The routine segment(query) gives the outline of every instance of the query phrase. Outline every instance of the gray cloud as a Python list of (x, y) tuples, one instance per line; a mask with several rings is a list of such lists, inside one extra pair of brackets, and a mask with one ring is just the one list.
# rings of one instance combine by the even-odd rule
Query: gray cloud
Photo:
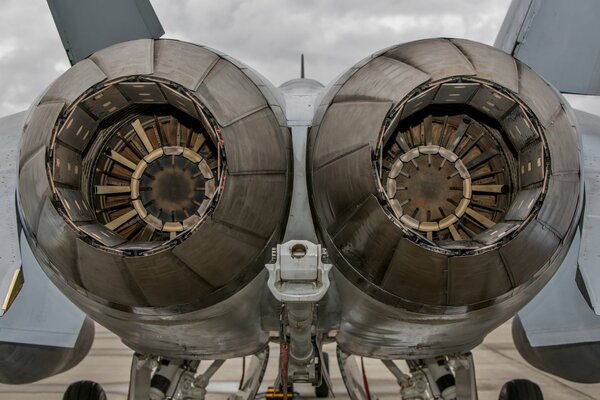
[[(476, 0), (427, 0), (421, 1), (405, 0), (245, 0), (152, 0), (168, 37), (204, 44), (230, 54), (256, 69), (277, 85), (298, 76), (300, 52), (306, 54), (308, 76), (326, 83), (356, 62), (373, 52), (396, 43), (422, 38), (441, 36), (462, 37), (489, 43), (493, 42), (510, 0), (495, 0), (483, 2)], [(68, 62), (45, 0), (3, 0), (0, 4), (0, 86), (2, 93), (0, 100), (0, 116), (20, 111), (26, 108), (45, 87), (68, 68)]]
[[(204, 44), (227, 53), (253, 67), (277, 85), (299, 75), (299, 53), (306, 53), (308, 76), (326, 83), (356, 62), (375, 51), (397, 43), (428, 37), (461, 37), (492, 44), (511, 0), (420, 0), (219, 0), (151, 0), (169, 37)], [(1, 0), (0, 5), (0, 86), (2, 93), (0, 100), (0, 116), (24, 110), (45, 87), (69, 66), (45, 0)], [(600, 105), (600, 100), (574, 99), (578, 106), (593, 108)]]
[(26, 1), (12, 0), (3, 0), (0, 5), (0, 116), (24, 110), (49, 83), (68, 68), (69, 64), (63, 49), (48, 8), (44, 0), (30, 0)]
[(225, 0), (217, 2), (185, 0), (177, 2), (177, 7), (171, 0), (154, 0), (153, 3), (169, 36), (200, 43), (219, 49), (243, 61), (260, 72), (278, 85), (298, 74), (300, 53), (305, 53), (307, 60), (307, 73), (312, 77), (326, 83), (351, 65), (375, 51), (394, 44), (421, 38), (441, 36), (460, 37), (491, 43), (494, 39), (511, 0), (478, 1), (470, 0), (431, 0), (425, 1), (403, 0), (324, 0), (245, 0)]

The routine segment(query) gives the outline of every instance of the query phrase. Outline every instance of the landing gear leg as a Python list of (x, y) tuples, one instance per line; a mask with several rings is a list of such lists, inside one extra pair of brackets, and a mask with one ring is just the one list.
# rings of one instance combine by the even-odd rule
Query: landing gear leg
[[(457, 400), (478, 400), (473, 359), (471, 353), (418, 360), (407, 360), (410, 369), (409, 373), (404, 373), (393, 360), (381, 360), (384, 364), (396, 378), (400, 389), (400, 395), (403, 400), (432, 399)], [(363, 400), (368, 399), (368, 394), (363, 384), (362, 376), (355, 356), (345, 353), (338, 346), (337, 356), (341, 374), (351, 400)]]
[(449, 364), (454, 372), (456, 383), (456, 392), (458, 400), (476, 400), (478, 399), (475, 369), (472, 353), (468, 353), (454, 356), (449, 358)]
[(267, 345), (264, 350), (251, 356), (247, 374), (238, 391), (237, 394), (229, 398), (229, 400), (251, 400), (255, 399), (263, 379), (269, 360), (269, 348)]
[(321, 351), (319, 354), (319, 370), (321, 378), (321, 383), (315, 387), (315, 394), (317, 398), (325, 398), (329, 397), (330, 393), (330, 388), (331, 382), (329, 376), (329, 354), (325, 352)]
[(392, 360), (384, 360), (383, 362), (397, 379), (402, 399), (408, 400), (413, 399), (432, 398), (448, 400), (474, 400), (478, 399), (473, 359), (471, 353), (457, 355), (445, 356), (427, 359), (415, 360), (408, 360), (407, 363), (410, 369), (409, 374), (403, 373)]
[[(226, 360), (213, 360), (204, 373), (197, 373), (201, 362), (197, 360), (185, 360), (169, 359), (147, 356), (136, 353), (133, 358), (131, 372), (128, 400), (162, 400), (166, 399), (179, 400), (204, 400), (207, 393), (207, 387), (211, 379), (224, 363)], [(237, 393), (229, 398), (229, 400), (253, 400), (258, 392), (268, 363), (269, 349), (267, 345), (263, 350), (251, 356), (249, 366)]]
[(323, 340), (316, 339), (315, 344), (315, 352), (318, 357), (318, 373), (317, 375), (320, 379), (315, 386), (315, 395), (317, 398), (336, 397), (333, 391), (333, 385), (331, 379), (329, 354), (323, 350)]
[(135, 353), (133, 357), (130, 375), (129, 391), (128, 396), (128, 400), (146, 400), (150, 398), (150, 386), (152, 371), (158, 365), (156, 358)]
[(363, 379), (355, 356), (345, 353), (338, 345), (336, 352), (338, 363), (342, 378), (351, 400), (364, 400), (369, 399), (363, 385)]

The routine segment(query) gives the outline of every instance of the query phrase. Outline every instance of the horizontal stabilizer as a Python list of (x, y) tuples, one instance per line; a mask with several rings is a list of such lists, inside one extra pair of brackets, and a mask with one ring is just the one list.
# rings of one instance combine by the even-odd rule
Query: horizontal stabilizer
[(580, 243), (580, 234), (577, 233), (567, 256), (555, 275), (536, 297), (519, 312), (519, 316), (531, 347), (564, 345), (573, 343), (594, 342), (600, 342), (600, 318), (589, 307), (584, 297), (577, 287), (576, 279), (578, 250)]
[(600, 117), (576, 110), (577, 126), (582, 138), (583, 165), (585, 181), (585, 208), (581, 230), (577, 232), (576, 237), (567, 256), (558, 271), (548, 284), (519, 314), (524, 329), (532, 347), (551, 346), (590, 342), (600, 342), (600, 318), (597, 314), (600, 309), (600, 251), (599, 245), (600, 235)]
[(28, 112), (24, 112), (0, 119), (0, 183), (0, 209), (4, 218), (0, 227), (0, 309), (0, 342), (19, 343), (34, 345), (69, 348), (74, 346), (81, 329), (85, 315), (78, 309), (52, 284), (35, 259), (23, 234), (20, 243), (19, 238), (15, 193), (17, 184), (17, 161), (22, 128)]
[(34, 345), (67, 348), (72, 348), (76, 343), (85, 319), (85, 314), (69, 301), (49, 279), (35, 259), (23, 232), (21, 232), (21, 241), (24, 279), (26, 283), (10, 309), (0, 320), (0, 342), (19, 343)]

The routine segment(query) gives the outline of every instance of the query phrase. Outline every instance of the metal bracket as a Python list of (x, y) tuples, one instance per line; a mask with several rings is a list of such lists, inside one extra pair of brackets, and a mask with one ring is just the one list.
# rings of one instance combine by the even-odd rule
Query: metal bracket
[(274, 263), (265, 265), (269, 272), (268, 285), (271, 292), (278, 301), (286, 303), (314, 303), (319, 301), (323, 298), (330, 286), (329, 273), (333, 265), (323, 263), (324, 251), (321, 246), (308, 241), (294, 240), (277, 246)]
[(269, 360), (269, 346), (266, 346), (263, 350), (251, 356), (248, 370), (249, 372), (242, 382), (238, 391), (235, 395), (229, 397), (228, 400), (254, 400), (258, 392), (264, 376)]
[(148, 400), (150, 396), (150, 386), (152, 371), (156, 367), (157, 363), (155, 358), (150, 356), (137, 353), (133, 354), (130, 376), (128, 396), (128, 400)]
[(468, 353), (457, 355), (449, 359), (449, 363), (454, 371), (456, 382), (456, 394), (458, 400), (478, 400), (477, 384), (476, 381), (475, 367), (472, 353)]
[(284, 394), (289, 382), (320, 382), (321, 377), (317, 377), (315, 359), (318, 355), (315, 351), (315, 338), (314, 334), (316, 305), (325, 295), (330, 287), (329, 272), (333, 266), (324, 263), (325, 253), (321, 246), (305, 240), (294, 240), (278, 245), (274, 251), (274, 263), (265, 266), (269, 272), (268, 286), (274, 297), (286, 305), (282, 308), (281, 325), (282, 352), (286, 354), (280, 365), (281, 381), (284, 387)]
[(367, 394), (363, 386), (360, 370), (356, 361), (356, 359), (353, 355), (346, 353), (337, 345), (336, 352), (339, 367), (344, 384), (351, 400), (367, 400), (368, 398)]
[(326, 364), (323, 350), (321, 344), (317, 343), (316, 347), (319, 359), (319, 363), (320, 365), (322, 378), (328, 386), (330, 393), (331, 397), (336, 398), (335, 394), (333, 390), (333, 383), (330, 376), (328, 363)]
[[(473, 358), (471, 353), (448, 356), (446, 367), (438, 363), (436, 359), (418, 360), (407, 360), (411, 369), (410, 374), (402, 372), (393, 360), (381, 360), (396, 379), (400, 389), (401, 399), (443, 399), (450, 398), (458, 400), (478, 400)], [(338, 363), (343, 380), (351, 400), (366, 400), (368, 396), (363, 386), (360, 370), (356, 361), (356, 356), (345, 353), (338, 345), (337, 350)], [(441, 373), (453, 373), (455, 380), (455, 386), (442, 393), (443, 388), (438, 387), (437, 377)], [(448, 367), (453, 371), (443, 370)]]

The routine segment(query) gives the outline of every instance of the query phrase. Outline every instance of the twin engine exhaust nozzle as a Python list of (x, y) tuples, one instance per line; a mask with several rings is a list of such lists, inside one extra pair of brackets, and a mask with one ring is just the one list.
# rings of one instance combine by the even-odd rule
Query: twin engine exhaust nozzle
[[(293, 274), (317, 274), (314, 301), (328, 302), (325, 291), (339, 298), (341, 320), (329, 322), (338, 331), (336, 339), (346, 351), (384, 357), (426, 357), (470, 347), (529, 301), (554, 274), (570, 245), (581, 212), (582, 188), (578, 139), (569, 107), (555, 90), (523, 63), (496, 49), (466, 40), (434, 39), (402, 44), (372, 56), (349, 70), (320, 97), (309, 134), (306, 158), (309, 199), (321, 246), (305, 245), (306, 257), (318, 257), (322, 245), (328, 251), (333, 273), (321, 261), (307, 268), (272, 267), (268, 287), (286, 303), (298, 295)], [(267, 280), (264, 268), (283, 235), (291, 201), (293, 172), (292, 140), (278, 92), (253, 71), (234, 60), (203, 47), (170, 40), (138, 40), (107, 48), (80, 62), (58, 79), (33, 107), (23, 134), (20, 154), (18, 198), (22, 224), (35, 255), (62, 292), (136, 350), (160, 349), (164, 354), (239, 355), (257, 351), (268, 342), (268, 330), (259, 323), (270, 310), (264, 297)], [(209, 346), (197, 332), (223, 335), (222, 348)], [(284, 256), (298, 264), (298, 250), (292, 249)], [(179, 341), (165, 342), (163, 337), (179, 337)]]

